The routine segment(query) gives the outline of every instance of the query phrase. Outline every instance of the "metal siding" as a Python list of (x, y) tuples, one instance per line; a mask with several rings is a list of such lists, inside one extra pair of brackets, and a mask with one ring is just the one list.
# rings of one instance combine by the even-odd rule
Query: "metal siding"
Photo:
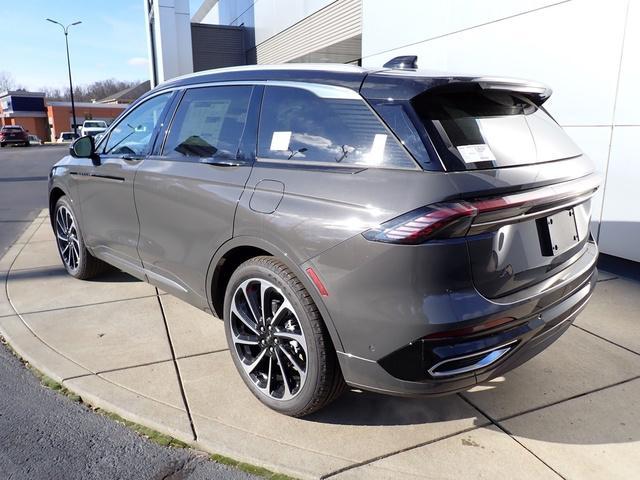
[(217, 26), (196, 24), (192, 24), (191, 27), (194, 72), (217, 68), (241, 65), (246, 65), (246, 58), (244, 44), (244, 29), (239, 27)]
[(338, 0), (285, 30), (256, 46), (255, 53), (258, 64), (284, 63), (350, 38), (362, 34), (362, 0)]

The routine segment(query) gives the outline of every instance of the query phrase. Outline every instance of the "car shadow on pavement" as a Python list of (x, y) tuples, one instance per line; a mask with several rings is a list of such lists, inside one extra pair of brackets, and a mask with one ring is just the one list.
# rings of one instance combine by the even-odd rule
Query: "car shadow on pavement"
[[(480, 412), (470, 407), (474, 404), (463, 399), (464, 394), (427, 398), (416, 398), (394, 397), (352, 389), (328, 407), (303, 419), (312, 422), (349, 426), (385, 427), (414, 426), (472, 419), (475, 426), (488, 426), (492, 423), (510, 435), (538, 441), (571, 445), (586, 445), (631, 444), (640, 441), (640, 431), (637, 413), (640, 402), (636, 394), (640, 392), (640, 381), (634, 380), (612, 387), (523, 412), (503, 420), (488, 422)], [(503, 389), (504, 398), (512, 396), (506, 384)]]
[(304, 419), (313, 422), (357, 426), (391, 426), (414, 425), (456, 420), (470, 417), (474, 412), (465, 402), (455, 395), (430, 398), (419, 398), (397, 397), (354, 389), (348, 391), (328, 407)]

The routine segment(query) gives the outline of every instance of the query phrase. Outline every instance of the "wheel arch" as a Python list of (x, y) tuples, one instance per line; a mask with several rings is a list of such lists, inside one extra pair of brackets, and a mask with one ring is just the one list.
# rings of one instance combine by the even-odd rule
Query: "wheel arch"
[(59, 186), (55, 184), (51, 189), (49, 193), (49, 214), (50, 220), (53, 225), (53, 217), (55, 206), (58, 200), (63, 196), (68, 196), (66, 192)]
[(212, 311), (218, 318), (223, 319), (224, 295), (231, 275), (239, 265), (248, 259), (263, 255), (272, 256), (283, 262), (296, 276), (308, 291), (319, 310), (329, 333), (336, 351), (343, 351), (342, 343), (338, 332), (330, 315), (315, 286), (305, 273), (289, 254), (266, 240), (255, 237), (239, 236), (231, 239), (221, 246), (213, 256), (208, 269), (206, 279), (206, 288), (207, 300)]

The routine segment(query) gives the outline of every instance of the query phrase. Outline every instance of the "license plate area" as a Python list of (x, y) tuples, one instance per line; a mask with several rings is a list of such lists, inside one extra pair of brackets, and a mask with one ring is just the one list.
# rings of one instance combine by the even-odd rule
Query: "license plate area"
[(537, 224), (541, 242), (541, 248), (543, 256), (555, 256), (565, 252), (580, 242), (580, 237), (577, 226), (574, 209), (571, 208), (547, 217), (542, 218), (537, 220)]

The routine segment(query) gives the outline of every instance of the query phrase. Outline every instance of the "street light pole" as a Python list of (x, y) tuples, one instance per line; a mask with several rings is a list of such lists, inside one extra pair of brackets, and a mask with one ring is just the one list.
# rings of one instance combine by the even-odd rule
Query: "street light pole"
[(70, 59), (68, 41), (68, 31), (69, 27), (83, 23), (80, 21), (78, 21), (65, 26), (58, 22), (54, 20), (47, 18), (46, 20), (52, 23), (59, 25), (63, 30), (65, 37), (66, 50), (68, 67), (68, 71), (70, 90), (71, 105), (72, 109), (73, 123), (73, 130), (75, 135), (77, 135), (77, 124), (74, 99), (72, 79), (70, 64)]

